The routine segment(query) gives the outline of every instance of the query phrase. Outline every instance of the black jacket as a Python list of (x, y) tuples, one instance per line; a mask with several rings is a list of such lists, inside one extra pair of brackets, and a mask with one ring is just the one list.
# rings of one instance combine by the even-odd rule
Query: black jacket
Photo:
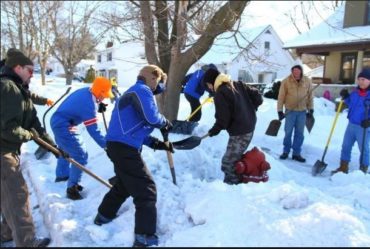
[(262, 97), (258, 90), (239, 81), (232, 83), (235, 89), (232, 89), (230, 85), (226, 83), (224, 83), (218, 88), (214, 98), (216, 112), (215, 113), (216, 122), (212, 128), (213, 131), (219, 131), (225, 128), (230, 135), (230, 136), (234, 136), (246, 134), (254, 131), (256, 122), (256, 111), (259, 105), (261, 105), (263, 101)]

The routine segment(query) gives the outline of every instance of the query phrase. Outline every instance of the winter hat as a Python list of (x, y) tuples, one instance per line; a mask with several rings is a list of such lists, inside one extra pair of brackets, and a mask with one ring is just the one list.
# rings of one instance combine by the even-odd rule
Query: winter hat
[(302, 73), (303, 71), (303, 69), (301, 65), (296, 65), (292, 67), (291, 70), (292, 72), (295, 68), (299, 69)]
[(210, 83), (210, 84), (214, 85), (215, 81), (217, 77), (220, 73), (217, 69), (211, 68), (209, 68), (205, 73), (203, 76), (202, 82), (205, 86), (207, 84), (205, 83)]
[(92, 84), (91, 91), (97, 99), (99, 97), (109, 98), (113, 98), (114, 96), (111, 90), (112, 88), (112, 86), (110, 82), (107, 78), (103, 77), (96, 77), (93, 83)]
[(140, 71), (139, 73), (139, 77), (143, 77), (145, 82), (152, 90), (156, 89), (156, 88), (158, 84), (161, 80), (165, 80), (166, 76), (162, 69), (155, 65), (151, 64), (151, 65), (144, 66)]
[(362, 77), (362, 78), (366, 78), (366, 79), (370, 80), (370, 68), (363, 68), (361, 72), (358, 74), (357, 78)]
[(14, 48), (10, 48), (7, 52), (7, 57), (5, 63), (5, 65), (11, 68), (12, 68), (18, 65), (22, 66), (29, 65), (34, 65), (32, 61), (32, 60), (27, 57), (19, 50)]
[(207, 64), (202, 66), (201, 68), (205, 73), (208, 69), (212, 68), (218, 70), (216, 66), (212, 63), (208, 64), (207, 66)]

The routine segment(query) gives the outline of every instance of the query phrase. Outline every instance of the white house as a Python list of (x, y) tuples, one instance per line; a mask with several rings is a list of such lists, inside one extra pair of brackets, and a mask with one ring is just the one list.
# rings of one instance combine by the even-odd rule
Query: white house
[[(83, 79), (86, 75), (87, 70), (91, 67), (92, 65), (94, 69), (95, 64), (95, 60), (88, 60), (84, 59), (79, 63), (77, 64), (75, 70), (74, 69), (74, 74), (77, 76), (83, 77)], [(47, 62), (47, 68), (52, 70), (51, 73), (56, 76), (64, 75), (65, 73), (64, 69), (61, 63), (54, 57), (50, 57)]]
[(212, 48), (196, 63), (200, 65), (211, 63), (215, 64), (220, 71), (231, 75), (233, 80), (241, 80), (246, 82), (265, 83), (270, 83), (277, 78), (284, 78), (290, 74), (291, 67), (296, 63), (290, 53), (283, 48), (283, 43), (271, 25), (245, 30), (241, 30), (237, 35), (233, 32), (227, 32), (216, 38)]
[(136, 42), (130, 42), (119, 44), (114, 44), (110, 42), (103, 48), (98, 48), (98, 51), (95, 56), (96, 60), (96, 67), (97, 75), (102, 76), (109, 78), (116, 77), (118, 85), (121, 87), (128, 87), (135, 83), (139, 71), (147, 62), (145, 56), (145, 52), (144, 45), (140, 43)]

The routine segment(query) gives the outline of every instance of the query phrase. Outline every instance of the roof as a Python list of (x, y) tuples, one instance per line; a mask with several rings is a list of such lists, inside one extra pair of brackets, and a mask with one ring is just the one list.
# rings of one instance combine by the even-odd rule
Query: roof
[(218, 36), (215, 40), (212, 46), (208, 51), (203, 57), (198, 60), (201, 62), (208, 63), (221, 64), (230, 62), (238, 56), (241, 51), (239, 47), (246, 48), (251, 45), (255, 39), (266, 30), (273, 27), (270, 25), (265, 25), (257, 27), (248, 29), (242, 29), (235, 35), (235, 32), (226, 32)]
[(353, 27), (343, 28), (343, 25), (345, 5), (344, 4), (336, 10), (328, 19), (322, 22), (308, 31), (288, 41), (284, 44), (284, 48), (293, 48), (311, 46), (321, 45), (342, 44), (365, 42), (370, 42), (370, 25), (364, 26), (359, 26)]

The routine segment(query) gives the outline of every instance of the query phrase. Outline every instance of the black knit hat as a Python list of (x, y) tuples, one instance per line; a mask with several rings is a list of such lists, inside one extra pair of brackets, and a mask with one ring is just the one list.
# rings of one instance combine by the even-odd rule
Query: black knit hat
[(220, 73), (217, 69), (211, 68), (209, 68), (205, 73), (203, 77), (202, 82), (204, 84), (209, 83), (213, 85), (214, 85), (215, 81), (217, 77)]
[(10, 48), (7, 52), (7, 57), (5, 63), (5, 65), (11, 68), (12, 68), (18, 65), (22, 66), (29, 65), (33, 65), (33, 64), (32, 60), (27, 57), (19, 50), (14, 48)]
[(362, 77), (367, 79), (370, 80), (370, 68), (363, 68), (361, 72), (359, 73), (357, 78)]
[(303, 71), (303, 69), (301, 65), (296, 65), (292, 67), (291, 70), (292, 72), (295, 68), (299, 69), (302, 73)]

